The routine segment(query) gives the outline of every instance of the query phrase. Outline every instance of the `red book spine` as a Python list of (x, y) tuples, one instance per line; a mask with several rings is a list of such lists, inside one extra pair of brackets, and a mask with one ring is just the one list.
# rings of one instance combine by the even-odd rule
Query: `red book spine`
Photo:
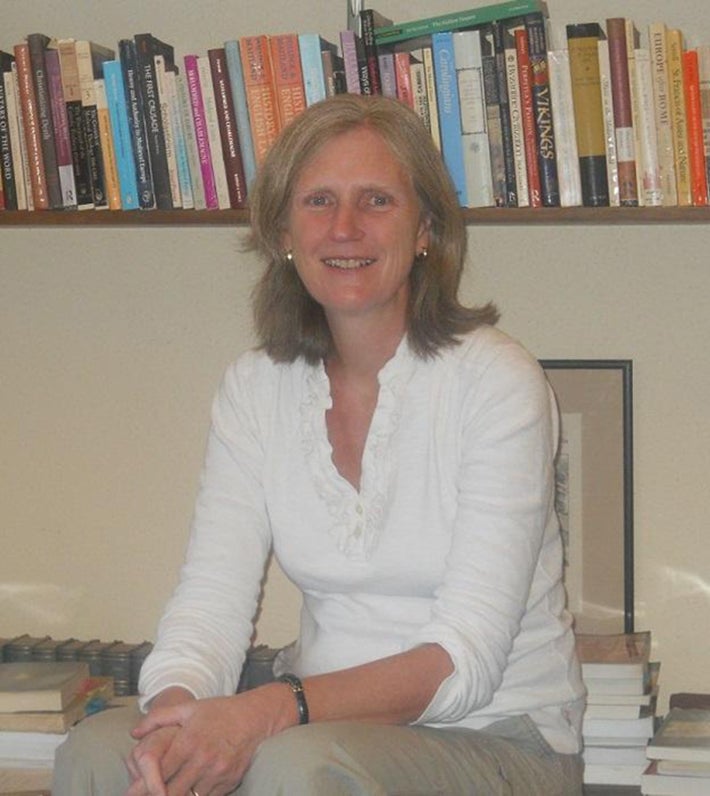
[(273, 79), (273, 72), (267, 36), (263, 35), (241, 37), (239, 42), (247, 101), (256, 160), (258, 164), (262, 162), (268, 150), (278, 135), (280, 124)]
[(413, 95), (411, 81), (410, 65), (411, 57), (409, 52), (405, 51), (399, 51), (394, 54), (397, 95), (398, 99), (410, 107), (414, 107)]
[(684, 89), (685, 93), (690, 165), (691, 193), (693, 206), (703, 206), (708, 204), (708, 190), (706, 166), (706, 157), (704, 145), (703, 129), (698, 56), (696, 51), (691, 49), (683, 52), (682, 57)]
[(306, 101), (298, 40), (297, 34), (283, 34), (270, 37), (269, 41), (270, 53), (274, 79), (274, 86), (281, 128), (285, 127), (299, 114), (306, 108)]
[(514, 33), (518, 64), (518, 68), (522, 113), (523, 134), (525, 150), (528, 185), (529, 202), (531, 207), (542, 207), (541, 183), (538, 158), (537, 138), (533, 91), (532, 71), (529, 53), (527, 34), (526, 29), (516, 29)]

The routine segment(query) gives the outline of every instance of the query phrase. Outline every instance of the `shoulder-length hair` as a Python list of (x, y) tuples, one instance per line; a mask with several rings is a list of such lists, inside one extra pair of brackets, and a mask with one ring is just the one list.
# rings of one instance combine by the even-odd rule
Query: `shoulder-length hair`
[(302, 356), (311, 364), (329, 356), (333, 341), (323, 309), (307, 292), (294, 267), (286, 260), (283, 244), (294, 186), (305, 164), (331, 139), (360, 126), (377, 131), (411, 177), (423, 218), (429, 223), (430, 233), (426, 257), (416, 256), (411, 272), (407, 323), (408, 342), (416, 354), (425, 358), (433, 355), (442, 347), (455, 345), (458, 336), (483, 324), (495, 324), (499, 315), (491, 303), (479, 308), (464, 307), (457, 298), (466, 250), (467, 232), (452, 182), (429, 132), (418, 115), (400, 101), (379, 96), (341, 94), (313, 105), (300, 114), (280, 135), (267, 154), (248, 193), (251, 222), (249, 245), (266, 261), (266, 268), (253, 292), (253, 310), (258, 343), (275, 361), (292, 362)]

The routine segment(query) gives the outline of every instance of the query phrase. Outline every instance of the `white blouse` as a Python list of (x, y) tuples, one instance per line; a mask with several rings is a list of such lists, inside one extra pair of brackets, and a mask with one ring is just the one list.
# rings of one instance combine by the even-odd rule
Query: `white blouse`
[(452, 658), (456, 670), (445, 680), (417, 723), (478, 728), (510, 715), (529, 714), (551, 745), (559, 752), (577, 752), (584, 696), (562, 584), (562, 546), (553, 504), (556, 409), (539, 364), (519, 344), (494, 328), (482, 327), (432, 359), (423, 360), (412, 353), (405, 339), (379, 375), (380, 392), (363, 454), (360, 491), (340, 475), (333, 464), (324, 415), (331, 404), (328, 378), (322, 365), (276, 364), (263, 353), (248, 352), (229, 368), (214, 403), (212, 425), (187, 555), (177, 588), (160, 623), (156, 645), (141, 670), (142, 705), (169, 685), (182, 685), (199, 697), (234, 693), (251, 636), (265, 564), (271, 548), (285, 572), (304, 594), (299, 639), (282, 653), (277, 668), (303, 676), (352, 666), (431, 642), (441, 644)]

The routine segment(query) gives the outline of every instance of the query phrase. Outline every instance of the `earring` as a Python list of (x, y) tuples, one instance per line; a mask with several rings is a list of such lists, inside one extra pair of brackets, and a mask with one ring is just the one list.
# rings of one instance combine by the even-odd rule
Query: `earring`
[(428, 256), (428, 249), (425, 247), (420, 250), (417, 256), (420, 260), (426, 260)]
[(293, 264), (293, 254), (291, 250), (288, 250), (285, 254), (285, 258), (289, 264)]

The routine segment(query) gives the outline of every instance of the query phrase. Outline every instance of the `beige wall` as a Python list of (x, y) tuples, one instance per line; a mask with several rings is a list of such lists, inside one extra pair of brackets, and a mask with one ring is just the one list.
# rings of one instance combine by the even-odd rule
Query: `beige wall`
[[(251, 344), (248, 297), (257, 269), (252, 257), (240, 253), (240, 230), (221, 228), (0, 229), (0, 636), (30, 633), (137, 641), (152, 637), (161, 609), (174, 584), (185, 544), (207, 427), (210, 400), (226, 363)], [(710, 317), (702, 305), (710, 290), (710, 226), (575, 227), (481, 226), (470, 230), (471, 262), (464, 281), (465, 297), (477, 301), (493, 298), (503, 310), (502, 327), (521, 339), (540, 358), (630, 358), (634, 361), (636, 564), (637, 628), (652, 629), (662, 669), (663, 701), (672, 690), (707, 690), (710, 652), (706, 639), (710, 610), (710, 545), (706, 543), (710, 460), (710, 370), (706, 362)], [(33, 30), (109, 43), (145, 29), (175, 44), (178, 53), (202, 52), (226, 39), (250, 33), (316, 29), (334, 39), (344, 21), (345, 0), (307, 4), (265, 3), (120, 0), (99, 4), (85, 0), (1, 0), (0, 48), (6, 49)], [(710, 39), (705, 0), (613, 2), (549, 0), (552, 17), (562, 22), (600, 20), (630, 10), (640, 28), (656, 17), (687, 31), (692, 45)], [(259, 639), (276, 645), (293, 636), (298, 605), (291, 586), (272, 571), (259, 628)], [(376, 7), (397, 20), (468, 6), (448, 0), (381, 0)]]

